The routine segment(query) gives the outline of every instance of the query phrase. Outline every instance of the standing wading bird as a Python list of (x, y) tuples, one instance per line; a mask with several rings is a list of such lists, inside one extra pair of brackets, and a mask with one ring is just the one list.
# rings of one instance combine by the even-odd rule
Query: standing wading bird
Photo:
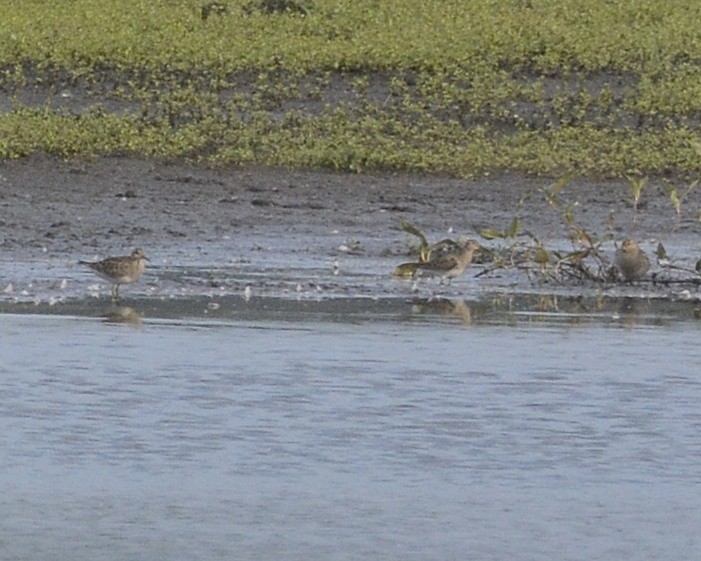
[(637, 280), (644, 276), (648, 271), (650, 267), (650, 262), (646, 254), (643, 252), (635, 241), (627, 238), (616, 252), (615, 257), (615, 263), (616, 267), (623, 277), (628, 282)]
[(414, 275), (421, 271), (450, 280), (463, 274), (472, 261), (474, 252), (483, 248), (477, 241), (461, 237), (457, 242), (442, 242), (433, 247), (426, 262), (414, 262), (401, 264), (395, 268), (393, 275), (406, 277)]
[(94, 262), (79, 261), (80, 264), (86, 265), (95, 273), (112, 284), (112, 299), (116, 301), (119, 297), (119, 286), (122, 284), (127, 284), (135, 282), (141, 277), (144, 272), (146, 262), (148, 259), (142, 249), (138, 248), (133, 250), (130, 256), (125, 256), (111, 257), (100, 261)]

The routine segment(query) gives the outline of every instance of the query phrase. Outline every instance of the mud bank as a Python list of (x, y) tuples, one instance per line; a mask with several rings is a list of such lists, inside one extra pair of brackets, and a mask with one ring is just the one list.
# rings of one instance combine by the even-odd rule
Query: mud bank
[[(450, 235), (476, 236), (484, 228), (505, 229), (515, 216), (521, 217), (522, 230), (531, 232), (550, 247), (572, 248), (563, 216), (548, 206), (540, 189), (547, 188), (552, 179), (507, 175), (471, 180), (389, 174), (356, 175), (268, 168), (209, 168), (177, 162), (113, 158), (66, 161), (37, 154), (21, 160), (0, 162), (0, 244), (3, 264), (1, 297), (5, 300), (38, 292), (72, 297), (107, 293), (108, 287), (76, 264), (78, 260), (128, 253), (136, 246), (144, 248), (152, 261), (144, 280), (123, 292), (136, 295), (239, 294), (249, 285), (258, 293), (275, 296), (332, 295), (380, 297), (411, 295), (426, 288), (391, 278), (392, 267), (406, 259), (414, 239), (400, 229), (400, 218), (406, 218), (434, 240)], [(650, 254), (661, 240), (676, 263), (691, 270), (701, 250), (701, 224), (698, 219), (701, 190), (693, 190), (684, 198), (679, 218), (665, 193), (662, 179), (647, 184), (636, 215), (628, 182), (575, 179), (558, 195), (564, 204), (573, 205), (576, 221), (595, 236), (635, 237)], [(476, 278), (471, 273), (447, 287), (428, 286), (426, 290), (450, 297), (476, 291), (499, 290), (590, 293), (602, 287), (535, 286), (527, 276), (511, 269)], [(661, 290), (645, 284), (626, 290), (637, 295)], [(678, 288), (696, 295), (695, 286)], [(497, 240), (483, 243), (494, 246), (506, 242)]]

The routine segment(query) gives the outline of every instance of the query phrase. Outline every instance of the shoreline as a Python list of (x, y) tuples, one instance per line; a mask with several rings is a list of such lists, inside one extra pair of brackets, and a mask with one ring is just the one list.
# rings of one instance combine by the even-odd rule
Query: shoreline
[[(356, 292), (376, 296), (410, 293), (412, 288), (389, 278), (395, 265), (406, 260), (416, 239), (401, 230), (402, 217), (424, 232), (430, 241), (463, 235), (478, 238), (483, 229), (503, 230), (518, 216), (522, 231), (528, 231), (549, 248), (572, 249), (567, 224), (547, 203), (541, 191), (551, 185), (553, 180), (508, 174), (474, 180), (400, 174), (356, 174), (276, 168), (214, 168), (183, 163), (111, 157), (67, 160), (39, 154), (24, 159), (0, 162), (0, 204), (3, 210), (0, 245), (5, 268), (2, 289), (12, 282), (16, 288), (33, 281), (50, 285), (66, 279), (84, 289), (98, 281), (77, 265), (77, 261), (130, 253), (134, 247), (144, 247), (161, 282), (193, 282), (202, 290), (218, 284), (236, 293), (249, 284), (258, 284), (270, 292), (295, 292), (295, 286), (314, 291), (313, 285), (343, 294)], [(617, 240), (634, 236), (651, 255), (661, 241), (675, 262), (692, 270), (701, 250), (701, 223), (695, 215), (701, 207), (701, 190), (692, 190), (683, 201), (679, 221), (660, 180), (646, 185), (636, 215), (628, 182), (575, 179), (558, 194), (563, 204), (571, 205), (577, 222), (593, 235)], [(463, 279), (450, 289), (457, 292), (474, 286), (527, 291), (532, 286), (525, 274), (506, 270), (495, 278)], [(148, 282), (129, 286), (127, 293), (140, 294), (147, 290)], [(482, 241), (491, 247), (510, 244), (513, 239)], [(332, 273), (336, 260), (340, 262), (341, 275)], [(604, 247), (613, 252), (615, 242), (607, 240)], [(592, 288), (572, 287), (590, 294)]]

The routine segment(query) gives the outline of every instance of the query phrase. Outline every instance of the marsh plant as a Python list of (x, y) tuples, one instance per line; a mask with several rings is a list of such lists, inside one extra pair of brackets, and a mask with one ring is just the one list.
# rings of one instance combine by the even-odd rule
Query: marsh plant
[(688, 196), (699, 184), (699, 180), (697, 179), (688, 184), (680, 193), (679, 189), (669, 180), (665, 180), (663, 183), (664, 189), (675, 212), (675, 229), (679, 226), (681, 219), (683, 205)]
[[(479, 233), (482, 239), (492, 242), (488, 247), (483, 247), (478, 258), (485, 266), (477, 276), (487, 275), (503, 270), (514, 270), (524, 272), (533, 283), (559, 283), (588, 282), (605, 284), (626, 280), (611, 259), (611, 255), (618, 255), (627, 247), (639, 247), (632, 241), (614, 240), (615, 221), (612, 214), (609, 218), (609, 231), (601, 236), (594, 235), (577, 217), (578, 201), (565, 198), (562, 192), (575, 176), (571, 173), (562, 176), (550, 184), (526, 192), (521, 199), (520, 204), (533, 197), (541, 198), (544, 205), (559, 216), (571, 246), (566, 249), (559, 247), (548, 247), (533, 231), (523, 228), (520, 217), (515, 216), (505, 228), (484, 227)], [(699, 284), (701, 265), (694, 269), (678, 265), (667, 253), (661, 241), (655, 253), (660, 270), (645, 278), (638, 274), (634, 280), (641, 282), (651, 282), (663, 286), (680, 283)], [(403, 218), (400, 225), (404, 231), (418, 238), (419, 243), (411, 248), (420, 262), (429, 260), (432, 248), (452, 241), (444, 239), (431, 246), (425, 235), (417, 228)], [(637, 218), (637, 205), (647, 179), (630, 180), (634, 211), (632, 220), (634, 225)], [(692, 182), (678, 199), (680, 205), (675, 210), (679, 215), (682, 202), (698, 182)], [(395, 271), (395, 275), (402, 276), (402, 271)]]
[(637, 219), (638, 209), (639, 204), (642, 193), (644, 188), (647, 183), (648, 179), (647, 177), (628, 177), (630, 187), (633, 198), (633, 208), (634, 212), (633, 221), (635, 223)]

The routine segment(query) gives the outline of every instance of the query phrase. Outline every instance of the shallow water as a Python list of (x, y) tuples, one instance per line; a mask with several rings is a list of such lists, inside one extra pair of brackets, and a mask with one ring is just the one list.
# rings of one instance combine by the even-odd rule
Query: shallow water
[(620, 301), (602, 309), (523, 305), (486, 306), (484, 302), (337, 301), (317, 303), (227, 300), (215, 309), (198, 300), (186, 305), (135, 301), (138, 322), (105, 322), (102, 308), (85, 317), (90, 301), (66, 308), (13, 308), (14, 314), (0, 314), (0, 473), (0, 551), (11, 560), (252, 559), (696, 559), (701, 545), (698, 537), (701, 440), (700, 326), (688, 307), (666, 308)]

